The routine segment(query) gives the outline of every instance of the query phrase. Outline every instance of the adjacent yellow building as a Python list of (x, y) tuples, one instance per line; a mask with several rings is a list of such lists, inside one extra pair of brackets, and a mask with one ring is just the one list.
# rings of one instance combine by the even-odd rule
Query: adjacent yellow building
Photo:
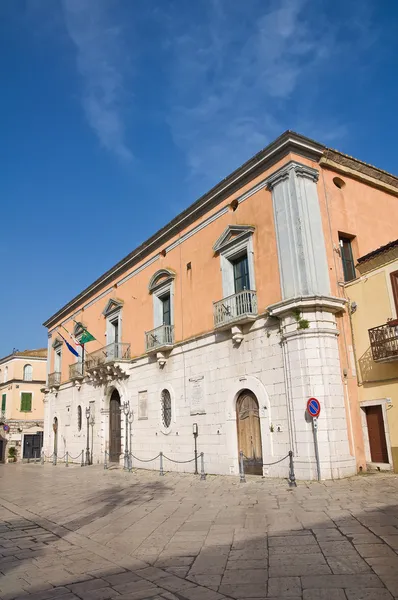
[(398, 239), (369, 253), (358, 259), (356, 267), (359, 277), (345, 286), (347, 296), (350, 302), (350, 307), (359, 391), (359, 399), (365, 446), (366, 459), (368, 467), (380, 469), (393, 469), (398, 473)]
[(39, 457), (43, 440), (43, 425), (44, 409), (42, 389), (46, 382), (46, 371), (47, 349), (36, 349), (34, 350), (16, 351), (0, 360), (0, 462), (6, 461), (14, 455), (17, 460), (22, 458), (29, 459)]

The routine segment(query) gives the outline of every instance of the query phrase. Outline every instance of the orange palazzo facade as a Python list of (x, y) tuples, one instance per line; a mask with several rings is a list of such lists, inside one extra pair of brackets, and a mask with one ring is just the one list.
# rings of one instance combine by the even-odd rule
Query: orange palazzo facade
[[(311, 479), (318, 477), (312, 423), (306, 412), (307, 399), (316, 396), (321, 405), (318, 428), (320, 475), (326, 479), (348, 476), (367, 466), (345, 283), (357, 278), (356, 259), (397, 237), (398, 209), (398, 179), (378, 169), (288, 130), (222, 181), (44, 322), (48, 330), (48, 371), (45, 392), (44, 450), (47, 455), (84, 455), (86, 461), (123, 463), (126, 453), (134, 454), (133, 465), (159, 469), (159, 461), (139, 463), (163, 453), (165, 470), (193, 470), (193, 463), (176, 463), (194, 458), (195, 431), (198, 452), (203, 454), (207, 473), (238, 474), (240, 450), (246, 473), (280, 477), (288, 476), (288, 451), (294, 452), (296, 478)], [(79, 339), (86, 329), (95, 337), (75, 359), (59, 333), (68, 338), (65, 329)]]

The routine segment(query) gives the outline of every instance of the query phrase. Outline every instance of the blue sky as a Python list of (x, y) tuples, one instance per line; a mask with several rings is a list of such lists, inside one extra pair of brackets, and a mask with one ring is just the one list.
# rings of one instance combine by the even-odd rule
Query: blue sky
[(285, 130), (292, 129), (398, 175), (396, 152), (398, 91), (398, 6), (395, 0), (334, 0), (155, 0), (5, 0), (0, 3), (0, 69), (2, 84), (0, 99), (1, 297), (0, 354), (46, 345), (46, 333), (41, 323), (80, 291), (199, 196)]

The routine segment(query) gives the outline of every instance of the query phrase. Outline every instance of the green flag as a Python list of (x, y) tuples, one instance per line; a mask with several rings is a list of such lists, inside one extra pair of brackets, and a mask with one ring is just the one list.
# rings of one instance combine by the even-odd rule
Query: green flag
[(90, 333), (85, 329), (80, 339), (80, 344), (84, 344), (90, 341), (94, 341), (96, 338)]

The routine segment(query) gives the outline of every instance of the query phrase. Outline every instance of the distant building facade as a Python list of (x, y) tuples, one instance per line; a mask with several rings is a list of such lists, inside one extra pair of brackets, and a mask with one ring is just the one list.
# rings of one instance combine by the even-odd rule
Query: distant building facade
[[(287, 460), (282, 460), (290, 450), (294, 451), (297, 478), (310, 479), (318, 477), (312, 423), (305, 411), (308, 398), (315, 397), (321, 402), (318, 431), (321, 478), (337, 478), (351, 475), (366, 464), (352, 339), (344, 284), (356, 277), (356, 258), (393, 238), (398, 218), (398, 178), (292, 132), (286, 132), (202, 197), (48, 319), (48, 374), (45, 399), (45, 452), (78, 454), (89, 445), (94, 462), (103, 462), (106, 451), (110, 460), (118, 462), (126, 449), (146, 461), (161, 452), (173, 460), (190, 460), (194, 451), (193, 427), (198, 427), (198, 451), (204, 453), (207, 473), (238, 474), (240, 449), (243, 453), (246, 472), (283, 477), (287, 476)], [(74, 357), (65, 346), (63, 326), (78, 338), (85, 327), (97, 339), (85, 345), (85, 356)], [(166, 469), (191, 470), (192, 464), (165, 463)], [(158, 463), (146, 463), (146, 467), (158, 468)]]
[(366, 460), (368, 467), (381, 470), (390, 469), (398, 473), (398, 239), (359, 258), (357, 266), (358, 278), (346, 286), (346, 292), (349, 299), (357, 366), (358, 394), (364, 438)]
[(12, 452), (18, 460), (39, 457), (43, 443), (44, 395), (42, 390), (46, 382), (47, 348), (31, 350), (16, 351), (0, 360), (0, 461), (7, 461), (10, 448), (16, 448)]

